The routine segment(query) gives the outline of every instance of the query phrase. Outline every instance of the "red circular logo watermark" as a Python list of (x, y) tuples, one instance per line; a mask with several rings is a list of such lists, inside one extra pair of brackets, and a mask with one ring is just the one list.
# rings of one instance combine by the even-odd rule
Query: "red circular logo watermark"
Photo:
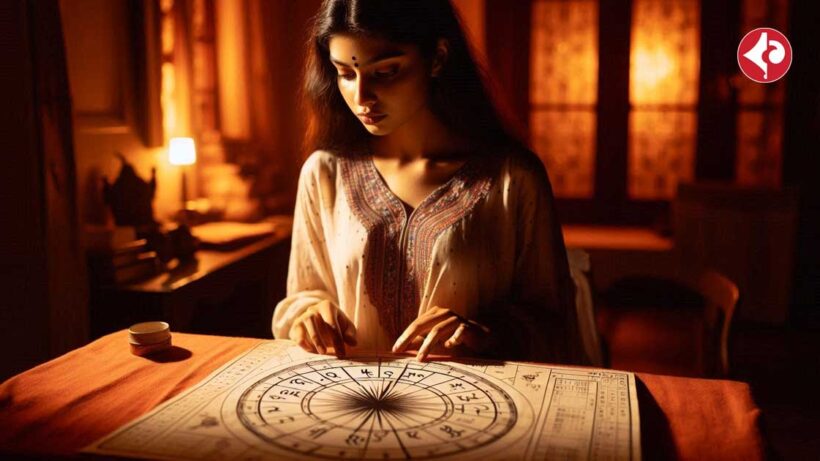
[(745, 35), (738, 46), (737, 55), (738, 64), (743, 73), (750, 79), (759, 83), (772, 83), (783, 77), (789, 69), (792, 62), (792, 49), (787, 37), (775, 29), (763, 27), (755, 29)]

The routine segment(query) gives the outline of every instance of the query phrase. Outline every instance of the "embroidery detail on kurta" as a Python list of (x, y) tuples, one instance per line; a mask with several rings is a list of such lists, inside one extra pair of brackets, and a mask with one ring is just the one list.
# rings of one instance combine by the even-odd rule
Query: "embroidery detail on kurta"
[[(364, 248), (365, 282), (369, 298), (376, 308), (382, 326), (394, 339), (417, 317), (421, 292), (429, 269), (433, 247), (440, 234), (471, 212), (479, 201), (486, 197), (492, 184), (492, 167), (496, 162), (469, 161), (444, 184), (431, 193), (408, 218), (404, 206), (381, 178), (370, 156), (340, 157), (341, 172), (345, 184), (349, 206), (353, 213), (363, 224), (367, 231), (366, 243)], [(405, 252), (401, 252), (401, 234), (406, 221)]]

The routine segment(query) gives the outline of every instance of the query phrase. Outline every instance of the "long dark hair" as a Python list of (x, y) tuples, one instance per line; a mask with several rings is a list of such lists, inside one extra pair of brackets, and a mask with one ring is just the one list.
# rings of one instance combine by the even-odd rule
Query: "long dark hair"
[(309, 118), (307, 135), (304, 147), (307, 153), (320, 149), (338, 153), (353, 153), (365, 150), (368, 138), (372, 136), (348, 108), (337, 87), (337, 72), (329, 59), (329, 42), (331, 35), (345, 33), (379, 37), (395, 43), (417, 45), (424, 59), (431, 63), (435, 54), (438, 39), (443, 38), (449, 42), (448, 56), (441, 71), (431, 84), (431, 110), (453, 132), (483, 147), (523, 144), (494, 104), (487, 86), (486, 72), (476, 62), (463, 33), (460, 21), (449, 0), (324, 0), (314, 20), (308, 44), (304, 77), (303, 98)]

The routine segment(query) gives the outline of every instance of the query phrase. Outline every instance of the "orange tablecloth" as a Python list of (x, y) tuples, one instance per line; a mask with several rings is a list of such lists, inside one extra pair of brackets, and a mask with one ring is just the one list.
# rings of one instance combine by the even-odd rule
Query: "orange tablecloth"
[[(173, 333), (174, 350), (153, 360), (132, 355), (129, 350), (126, 331), (119, 331), (11, 378), (0, 386), (0, 451), (48, 455), (73, 453), (198, 382), (230, 359), (259, 343), (261, 339), (239, 338)], [(683, 378), (637, 373), (643, 459), (726, 459), (751, 460), (764, 458), (763, 442), (758, 429), (759, 410), (753, 402), (748, 385), (740, 382)]]

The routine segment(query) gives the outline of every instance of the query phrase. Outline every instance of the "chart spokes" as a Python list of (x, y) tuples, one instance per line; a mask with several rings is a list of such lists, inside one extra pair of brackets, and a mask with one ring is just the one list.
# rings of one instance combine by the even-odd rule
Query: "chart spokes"
[[(237, 409), (240, 414), (256, 407), (253, 403), (265, 401), (264, 415), (239, 414), (249, 430), (282, 448), (322, 458), (351, 457), (367, 459), (433, 458), (486, 446), (510, 431), (515, 423), (517, 412), (511, 397), (497, 385), (469, 371), (406, 360), (383, 361), (377, 358), (360, 362), (332, 359), (309, 362), (287, 368), (262, 379), (241, 397)], [(299, 409), (299, 416), (291, 419), (270, 413), (270, 401), (282, 403), (275, 407), (289, 410)]]

